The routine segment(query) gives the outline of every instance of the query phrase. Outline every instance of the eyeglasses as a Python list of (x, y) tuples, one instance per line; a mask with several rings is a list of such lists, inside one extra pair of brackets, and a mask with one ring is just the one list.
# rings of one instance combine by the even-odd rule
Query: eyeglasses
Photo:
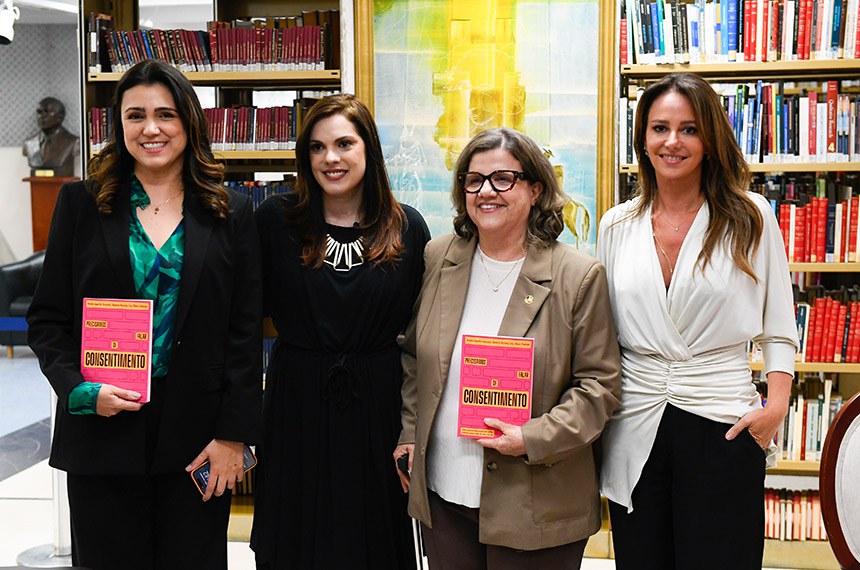
[(458, 176), (458, 180), (465, 193), (479, 193), (485, 182), (488, 180), (493, 190), (498, 193), (502, 193), (511, 190), (519, 179), (528, 179), (527, 173), (511, 170), (498, 170), (486, 175), (476, 172), (469, 172), (463, 173)]

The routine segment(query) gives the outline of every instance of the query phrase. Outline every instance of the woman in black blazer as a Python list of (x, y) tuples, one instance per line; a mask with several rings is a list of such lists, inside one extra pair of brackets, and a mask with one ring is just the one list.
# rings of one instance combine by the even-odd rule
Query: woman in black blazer
[[(132, 67), (123, 77), (116, 88), (112, 140), (89, 164), (89, 180), (67, 184), (61, 189), (53, 218), (42, 275), (28, 315), (29, 342), (59, 399), (50, 465), (68, 472), (74, 564), (94, 569), (226, 568), (226, 535), (231, 491), (242, 478), (242, 443), (253, 443), (259, 435), (261, 407), (261, 282), (257, 232), (249, 200), (223, 188), (223, 166), (215, 162), (206, 134), (205, 119), (196, 95), (184, 75), (165, 63), (149, 60)], [(154, 301), (151, 401), (141, 405), (138, 393), (108, 385), (85, 382), (80, 371), (82, 298), (148, 298)], [(212, 478), (202, 498), (187, 472), (209, 460)]]

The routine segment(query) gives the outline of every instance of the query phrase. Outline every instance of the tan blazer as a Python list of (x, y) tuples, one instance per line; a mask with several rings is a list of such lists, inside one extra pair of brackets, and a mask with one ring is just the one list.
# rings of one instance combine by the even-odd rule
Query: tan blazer
[[(481, 543), (528, 550), (552, 547), (587, 538), (600, 528), (600, 510), (597, 473), (592, 447), (620, 400), (620, 357), (610, 305), (604, 268), (596, 260), (566, 245), (555, 243), (547, 248), (530, 246), (498, 334), (535, 338), (535, 351), (532, 418), (523, 427), (527, 456), (513, 458), (485, 448), (479, 522)], [(425, 250), (426, 272), (411, 324), (402, 339), (404, 376), (401, 443), (415, 443), (409, 505), (409, 515), (432, 527), (427, 495), (425, 461), (430, 430), (442, 395), (464, 306), (477, 241), (446, 235), (432, 240)]]

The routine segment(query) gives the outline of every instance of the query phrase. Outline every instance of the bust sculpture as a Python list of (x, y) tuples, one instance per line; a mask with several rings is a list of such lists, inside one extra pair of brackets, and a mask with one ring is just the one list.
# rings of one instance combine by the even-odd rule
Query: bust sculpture
[(52, 170), (54, 176), (74, 176), (75, 159), (80, 153), (80, 145), (79, 138), (67, 130), (62, 124), (65, 117), (65, 107), (62, 102), (53, 97), (46, 97), (40, 101), (37, 111), (37, 119), (40, 130), (38, 134), (24, 142), (23, 153), (28, 159), (31, 170)]

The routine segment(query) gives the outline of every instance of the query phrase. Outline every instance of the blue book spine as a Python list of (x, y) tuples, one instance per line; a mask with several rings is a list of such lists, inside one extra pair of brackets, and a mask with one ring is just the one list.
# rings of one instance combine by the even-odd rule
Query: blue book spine
[(728, 56), (728, 10), (729, 0), (720, 0), (720, 21), (721, 55)]
[(153, 51), (150, 44), (149, 39), (145, 31), (141, 30), (139, 36), (142, 40), (143, 45), (148, 59), (154, 59)]
[(655, 55), (659, 57), (665, 54), (665, 49), (662, 26), (663, 22), (663, 19), (661, 7), (661, 2), (652, 2), (651, 5), (652, 29), (654, 39)]
[(784, 102), (782, 106), (783, 111), (782, 114), (782, 125), (781, 152), (785, 155), (789, 155), (789, 115), (790, 111), (788, 102)]
[(774, 153), (777, 154), (781, 152), (782, 144), (781, 140), (782, 138), (782, 95), (778, 94), (775, 96), (774, 115), (773, 119), (774, 121), (774, 127), (773, 131), (775, 140), (773, 145)]
[(836, 203), (828, 200), (827, 209), (826, 239), (825, 262), (834, 262), (835, 229), (836, 217)]
[(840, 37), (840, 26), (841, 20), (842, 2), (838, 0), (834, 2), (833, 11), (833, 18), (832, 27), (831, 42), (830, 49), (835, 52), (838, 50)]
[(722, 3), (726, 6), (726, 29), (727, 51), (730, 56), (730, 62), (736, 58), (738, 47), (738, 0), (729, 0)]

